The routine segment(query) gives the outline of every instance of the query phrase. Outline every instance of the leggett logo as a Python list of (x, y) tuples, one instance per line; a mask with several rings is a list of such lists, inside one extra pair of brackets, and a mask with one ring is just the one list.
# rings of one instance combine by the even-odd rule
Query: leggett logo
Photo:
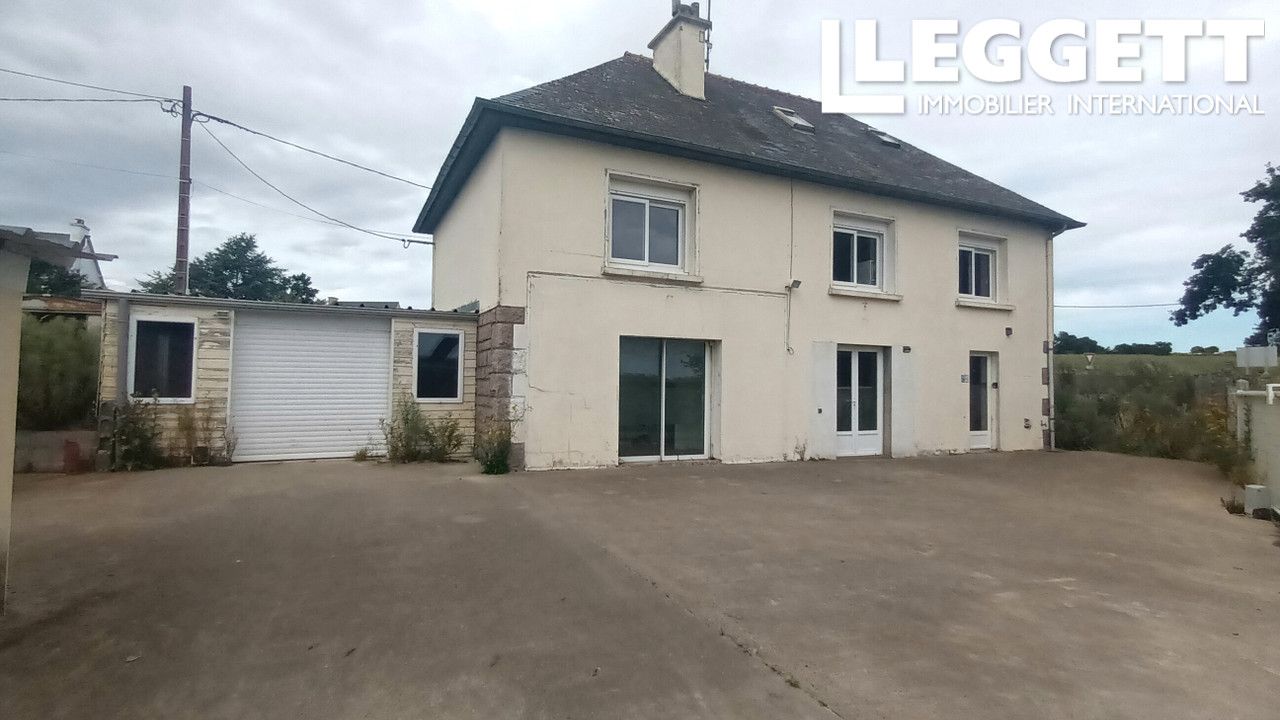
[[(1248, 82), (1250, 39), (1266, 37), (1263, 19), (1165, 19), (1157, 20), (1113, 19), (1094, 21), (1091, 31), (1085, 20), (1055, 19), (1036, 26), (1024, 43), (1022, 23), (1009, 19), (987, 19), (970, 26), (960, 40), (960, 21), (953, 19), (922, 19), (911, 22), (910, 79), (916, 83), (960, 83), (963, 73), (983, 83), (1004, 84), (1022, 82), (1026, 64), (1034, 75), (1053, 84), (1085, 83), (1091, 77), (1097, 84), (1141, 84), (1150, 80), (1141, 63), (1145, 50), (1160, 50), (1159, 82), (1165, 86), (1187, 82), (1189, 44), (1210, 43), (1220, 52), (1222, 81), (1234, 84)], [(1117, 115), (1167, 115), (1264, 114), (1256, 94), (1196, 94), (1167, 92), (1147, 94), (1123, 93), (1068, 93), (1065, 110), (1070, 114)], [(851, 114), (906, 114), (906, 94), (844, 93), (842, 66), (842, 28), (840, 20), (822, 21), (821, 78), (823, 112)], [(917, 110), (920, 115), (1055, 115), (1054, 97), (1044, 94), (952, 94), (925, 94), (918, 97)], [(909, 72), (906, 60), (880, 58), (877, 20), (853, 21), (853, 85), (905, 83)]]

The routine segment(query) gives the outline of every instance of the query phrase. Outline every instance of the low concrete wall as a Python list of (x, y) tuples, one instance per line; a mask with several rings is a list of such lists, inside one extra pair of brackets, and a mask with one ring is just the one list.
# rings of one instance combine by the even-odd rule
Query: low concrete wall
[(20, 431), (16, 433), (14, 464), (14, 472), (85, 472), (93, 469), (98, 442), (97, 432), (92, 430), (66, 430), (62, 431)]
[(1259, 481), (1269, 486), (1270, 505), (1280, 513), (1280, 404), (1268, 405), (1264, 397), (1240, 397), (1249, 423), (1249, 434), (1255, 466), (1259, 476)]

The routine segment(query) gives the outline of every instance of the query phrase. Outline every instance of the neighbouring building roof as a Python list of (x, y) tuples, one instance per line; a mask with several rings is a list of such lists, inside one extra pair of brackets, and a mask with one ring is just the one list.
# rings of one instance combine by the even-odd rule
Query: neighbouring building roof
[(110, 260), (116, 259), (115, 255), (96, 253), (90, 247), (86, 249), (81, 243), (73, 240), (69, 234), (52, 233), (37, 231), (27, 227), (0, 225), (0, 248), (12, 252), (70, 268), (77, 259)]
[[(872, 193), (1033, 222), (1054, 230), (1082, 227), (1081, 223), (899, 140), (847, 115), (821, 113), (821, 102), (714, 74), (705, 75), (705, 101), (682, 95), (655, 71), (651, 59), (630, 53), (601, 65), (495, 99), (477, 99), (444, 164), (414, 227), (415, 232), (432, 233), (501, 127), (519, 127), (678, 156)], [(777, 107), (791, 109), (814, 127), (812, 132), (800, 132), (773, 110)]]
[(102, 303), (98, 300), (93, 300), (34, 294), (24, 294), (22, 301), (22, 311), (30, 313), (44, 315), (101, 315)]

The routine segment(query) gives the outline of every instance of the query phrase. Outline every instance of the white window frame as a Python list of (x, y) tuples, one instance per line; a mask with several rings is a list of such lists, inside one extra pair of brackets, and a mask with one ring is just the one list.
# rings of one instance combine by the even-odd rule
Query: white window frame
[[(466, 343), (466, 334), (462, 330), (414, 326), (413, 330), (414, 336), (412, 362), (412, 387), (414, 400), (419, 403), (447, 404), (463, 402), (464, 392)], [(450, 398), (424, 398), (418, 396), (419, 344), (422, 333), (445, 335), (455, 335), (458, 339), (458, 350), (457, 395)]]
[(976, 277), (976, 263), (971, 260), (969, 273), (970, 287), (970, 293), (962, 292), (958, 285), (957, 292), (958, 296), (967, 300), (997, 303), (1000, 289), (999, 282), (999, 269), (1000, 255), (999, 248), (992, 244), (977, 242), (970, 238), (965, 238), (958, 245), (955, 268), (958, 267), (960, 252), (967, 251), (974, 256), (981, 254), (986, 255), (990, 258), (989, 265), (989, 276), (990, 295), (978, 295), (973, 292), (977, 288)]
[[(605, 266), (636, 271), (649, 271), (671, 275), (675, 274), (693, 276), (696, 269), (696, 221), (698, 201), (698, 185), (621, 171), (607, 170), (605, 175), (606, 185), (604, 248)], [(614, 258), (613, 253), (613, 206), (616, 199), (644, 204), (644, 259)], [(649, 209), (651, 205), (673, 208), (678, 214), (677, 264), (650, 262)]]
[[(196, 393), (197, 369), (199, 362), (199, 318), (193, 315), (158, 313), (148, 313), (144, 311), (130, 317), (126, 387), (128, 396), (135, 401), (165, 405), (194, 404)], [(151, 396), (135, 396), (135, 376), (137, 353), (137, 328), (139, 322), (176, 323), (183, 323), (192, 325), (192, 349), (190, 395), (186, 397), (174, 398), (158, 398)]]
[[(834, 286), (879, 291), (884, 291), (886, 286), (885, 281), (886, 262), (885, 258), (886, 246), (886, 232), (882, 229), (872, 229), (837, 222), (833, 226), (831, 236), (831, 255), (832, 273), (831, 282)], [(857, 248), (859, 236), (873, 237), (876, 241), (876, 280), (874, 284), (858, 283), (857, 278)], [(851, 281), (837, 280), (834, 275), (835, 233), (845, 233), (853, 236)]]
[[(658, 268), (669, 271), (673, 270), (684, 272), (686, 263), (686, 232), (685, 228), (687, 208), (685, 203), (663, 198), (653, 198), (625, 192), (610, 191), (608, 232), (609, 238), (609, 260), (610, 264)], [(615, 257), (612, 253), (613, 238), (612, 233), (612, 216), (614, 204), (619, 201), (638, 204), (644, 207), (644, 218), (643, 243), (645, 256), (643, 260)], [(677, 210), (677, 254), (680, 261), (676, 264), (660, 263), (649, 259), (651, 241), (649, 224), (650, 208), (655, 207)]]

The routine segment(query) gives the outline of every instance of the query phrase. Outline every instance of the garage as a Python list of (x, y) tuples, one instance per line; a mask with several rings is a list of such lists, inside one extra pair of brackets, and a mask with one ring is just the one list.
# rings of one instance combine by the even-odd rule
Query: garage
[(235, 316), (232, 346), (230, 413), (235, 442), (234, 461), (304, 459), (350, 456), (361, 447), (382, 445), (379, 420), (388, 417), (391, 375), (391, 322), (389, 318), (289, 312), (251, 312), (241, 310)]

